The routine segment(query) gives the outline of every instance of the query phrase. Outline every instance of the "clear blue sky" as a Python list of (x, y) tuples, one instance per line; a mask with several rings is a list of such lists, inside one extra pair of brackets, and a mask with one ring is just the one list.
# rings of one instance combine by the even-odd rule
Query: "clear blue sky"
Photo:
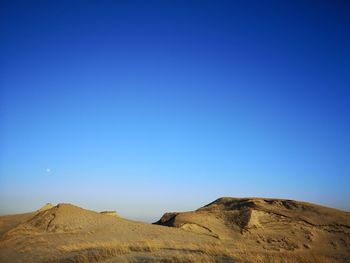
[(34, 210), (46, 202), (68, 202), (96, 210), (115, 209), (125, 217), (151, 221), (157, 219), (165, 211), (195, 209), (221, 196), (258, 196), (287, 198), (309, 201), (344, 209), (350, 209), (350, 8), (349, 1), (63, 1), (1, 1), (0, 82), (1, 86), (0, 121), (0, 214)]

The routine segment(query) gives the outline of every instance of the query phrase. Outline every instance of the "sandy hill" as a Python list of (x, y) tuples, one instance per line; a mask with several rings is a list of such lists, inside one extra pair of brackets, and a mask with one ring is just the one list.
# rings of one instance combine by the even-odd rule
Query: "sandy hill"
[(350, 213), (309, 203), (290, 200), (261, 198), (237, 198), (223, 197), (195, 211), (179, 213), (166, 213), (156, 224), (174, 227), (201, 234), (215, 237), (221, 240), (225, 240), (239, 242), (256, 247), (255, 243), (267, 250), (276, 251), (284, 251), (305, 250), (315, 251), (322, 254), (324, 252), (343, 255), (342, 260), (346, 258), (350, 258)]
[(120, 217), (113, 211), (95, 212), (69, 204), (47, 205), (32, 213), (0, 217), (0, 262), (200, 262), (322, 262), (350, 262), (350, 213), (312, 204), (288, 200), (257, 198), (221, 198), (195, 211), (180, 213), (167, 213), (154, 225), (128, 220)]
[[(147, 258), (149, 253), (145, 256), (141, 253), (159, 249), (160, 245), (165, 248), (171, 248), (174, 242), (186, 246), (193, 244), (210, 243), (211, 238), (187, 232), (125, 219), (117, 216), (115, 212), (108, 211), (104, 213), (88, 210), (69, 204), (59, 204), (47, 209), (40, 209), (32, 213), (20, 215), (0, 217), (0, 226), (7, 228), (1, 229), (3, 233), (0, 239), (0, 262), (98, 262), (117, 257), (114, 262), (121, 262), (118, 256), (133, 253), (133, 257)], [(15, 220), (15, 224), (5, 226), (2, 222), (11, 220)], [(156, 252), (152, 257), (157, 257)], [(134, 260), (131, 256), (130, 261)], [(170, 250), (170, 254), (174, 253)]]
[(48, 203), (35, 212), (26, 213), (13, 215), (4, 216), (0, 216), (0, 237), (9, 230), (14, 228), (20, 224), (25, 222), (31, 218), (37, 213), (43, 211), (44, 211), (53, 207), (52, 204)]
[(49, 232), (71, 232), (83, 230), (92, 230), (99, 227), (104, 224), (109, 224), (114, 223), (114, 219), (113, 222), (110, 217), (102, 216), (99, 213), (81, 208), (70, 204), (57, 204), (59, 205), (41, 211), (32, 218), (26, 222), (26, 226), (30, 226), (36, 228), (36, 230), (41, 230)]
[(10, 230), (14, 228), (20, 224), (26, 221), (35, 215), (35, 213), (34, 213), (30, 212), (32, 213), (28, 213), (18, 214), (14, 215), (0, 216), (0, 237), (5, 233)]

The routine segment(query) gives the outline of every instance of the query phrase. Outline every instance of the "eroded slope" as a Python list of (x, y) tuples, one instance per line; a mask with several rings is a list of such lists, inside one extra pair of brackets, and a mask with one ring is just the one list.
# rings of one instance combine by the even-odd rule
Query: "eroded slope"
[(192, 212), (176, 213), (166, 213), (156, 224), (179, 228), (205, 235), (214, 236), (223, 241), (230, 241), (263, 250), (278, 251), (301, 251), (306, 250), (333, 255), (339, 255), (340, 259), (350, 258), (350, 214), (347, 212), (303, 202), (299, 202), (291, 200), (260, 198), (233, 198), (227, 197), (220, 198), (209, 204)]
[(31, 214), (6, 232), (0, 239), (0, 262), (99, 262), (103, 260), (112, 259), (117, 256), (138, 252), (149, 252), (163, 248), (171, 248), (176, 247), (172, 244), (179, 244), (186, 247), (192, 244), (199, 244), (211, 242), (214, 238), (195, 234), (180, 230), (133, 221), (110, 215), (110, 213), (100, 213), (88, 210), (69, 204), (60, 204), (50, 208), (38, 211)]

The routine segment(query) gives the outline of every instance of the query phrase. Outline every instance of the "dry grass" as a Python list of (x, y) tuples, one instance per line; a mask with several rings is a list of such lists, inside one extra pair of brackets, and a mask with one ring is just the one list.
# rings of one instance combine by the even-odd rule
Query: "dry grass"
[(316, 263), (314, 262), (321, 263), (336, 263), (340, 261), (320, 255), (316, 255), (311, 253), (309, 254), (299, 254), (290, 252), (280, 253), (257, 253), (254, 254), (246, 252), (242, 252), (244, 253), (239, 253), (235, 255), (236, 259), (240, 262), (245, 263), (274, 263)]
[[(312, 207), (305, 211), (306, 204), (298, 204), (273, 200), (251, 200), (247, 203), (246, 200), (226, 199), (213, 208), (207, 207), (197, 212), (184, 213), (178, 217), (177, 226), (188, 226), (182, 229), (164, 227), (135, 222), (103, 215), (67, 204), (63, 204), (46, 211), (39, 213), (30, 218), (26, 215), (0, 219), (0, 223), (5, 221), (5, 227), (0, 242), (0, 262), (11, 262), (15, 263), (28, 262), (69, 262), (74, 263), (103, 262), (107, 263), (120, 262), (197, 262), (274, 263), (324, 263), (349, 262), (349, 255), (348, 214), (337, 212), (324, 208)], [(251, 212), (249, 219), (253, 227), (242, 234), (239, 220), (245, 219), (247, 204), (249, 209), (251, 203), (255, 207), (260, 206), (261, 211), (272, 211), (267, 213)], [(299, 220), (302, 216), (307, 221), (331, 225), (325, 229), (319, 228)], [(341, 227), (331, 222), (343, 222), (347, 227)], [(289, 209), (284, 207), (292, 205), (300, 209)], [(330, 241), (334, 242), (334, 246), (329, 245)], [(224, 211), (228, 211), (227, 215), (223, 216)], [(231, 209), (232, 203), (236, 209)]]
[(135, 242), (131, 244), (123, 242), (116, 240), (111, 240), (107, 241), (84, 242), (78, 242), (71, 244), (62, 245), (59, 249), (63, 252), (72, 252), (85, 250), (90, 249), (97, 249), (99, 248), (112, 249), (116, 250), (116, 253), (120, 255), (132, 252), (151, 252), (160, 249), (159, 243), (150, 241), (141, 241)]
[(230, 247), (221, 243), (192, 244), (167, 242), (162, 243), (154, 241), (140, 241), (132, 243), (124, 243), (116, 240), (108, 241), (84, 242), (64, 245), (59, 248), (63, 253), (68, 255), (65, 260), (59, 262), (97, 262), (118, 256), (132, 253), (139, 254), (148, 254), (152, 257), (154, 261), (171, 262), (229, 262), (252, 263), (312, 263), (316, 262), (321, 263), (335, 263), (340, 261), (320, 255), (310, 253), (306, 254), (294, 252), (268, 252), (264, 253), (251, 251), (247, 248)]

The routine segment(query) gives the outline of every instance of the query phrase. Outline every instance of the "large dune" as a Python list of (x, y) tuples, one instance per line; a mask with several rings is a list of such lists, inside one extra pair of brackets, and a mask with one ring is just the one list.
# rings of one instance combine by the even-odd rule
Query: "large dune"
[(350, 262), (350, 213), (313, 204), (289, 200), (258, 198), (221, 198), (195, 211), (179, 213), (167, 213), (153, 225), (129, 220), (116, 216), (116, 212), (108, 211), (101, 213), (88, 210), (69, 204), (47, 205), (32, 213), (0, 217), (0, 262), (166, 262), (342, 262)]

